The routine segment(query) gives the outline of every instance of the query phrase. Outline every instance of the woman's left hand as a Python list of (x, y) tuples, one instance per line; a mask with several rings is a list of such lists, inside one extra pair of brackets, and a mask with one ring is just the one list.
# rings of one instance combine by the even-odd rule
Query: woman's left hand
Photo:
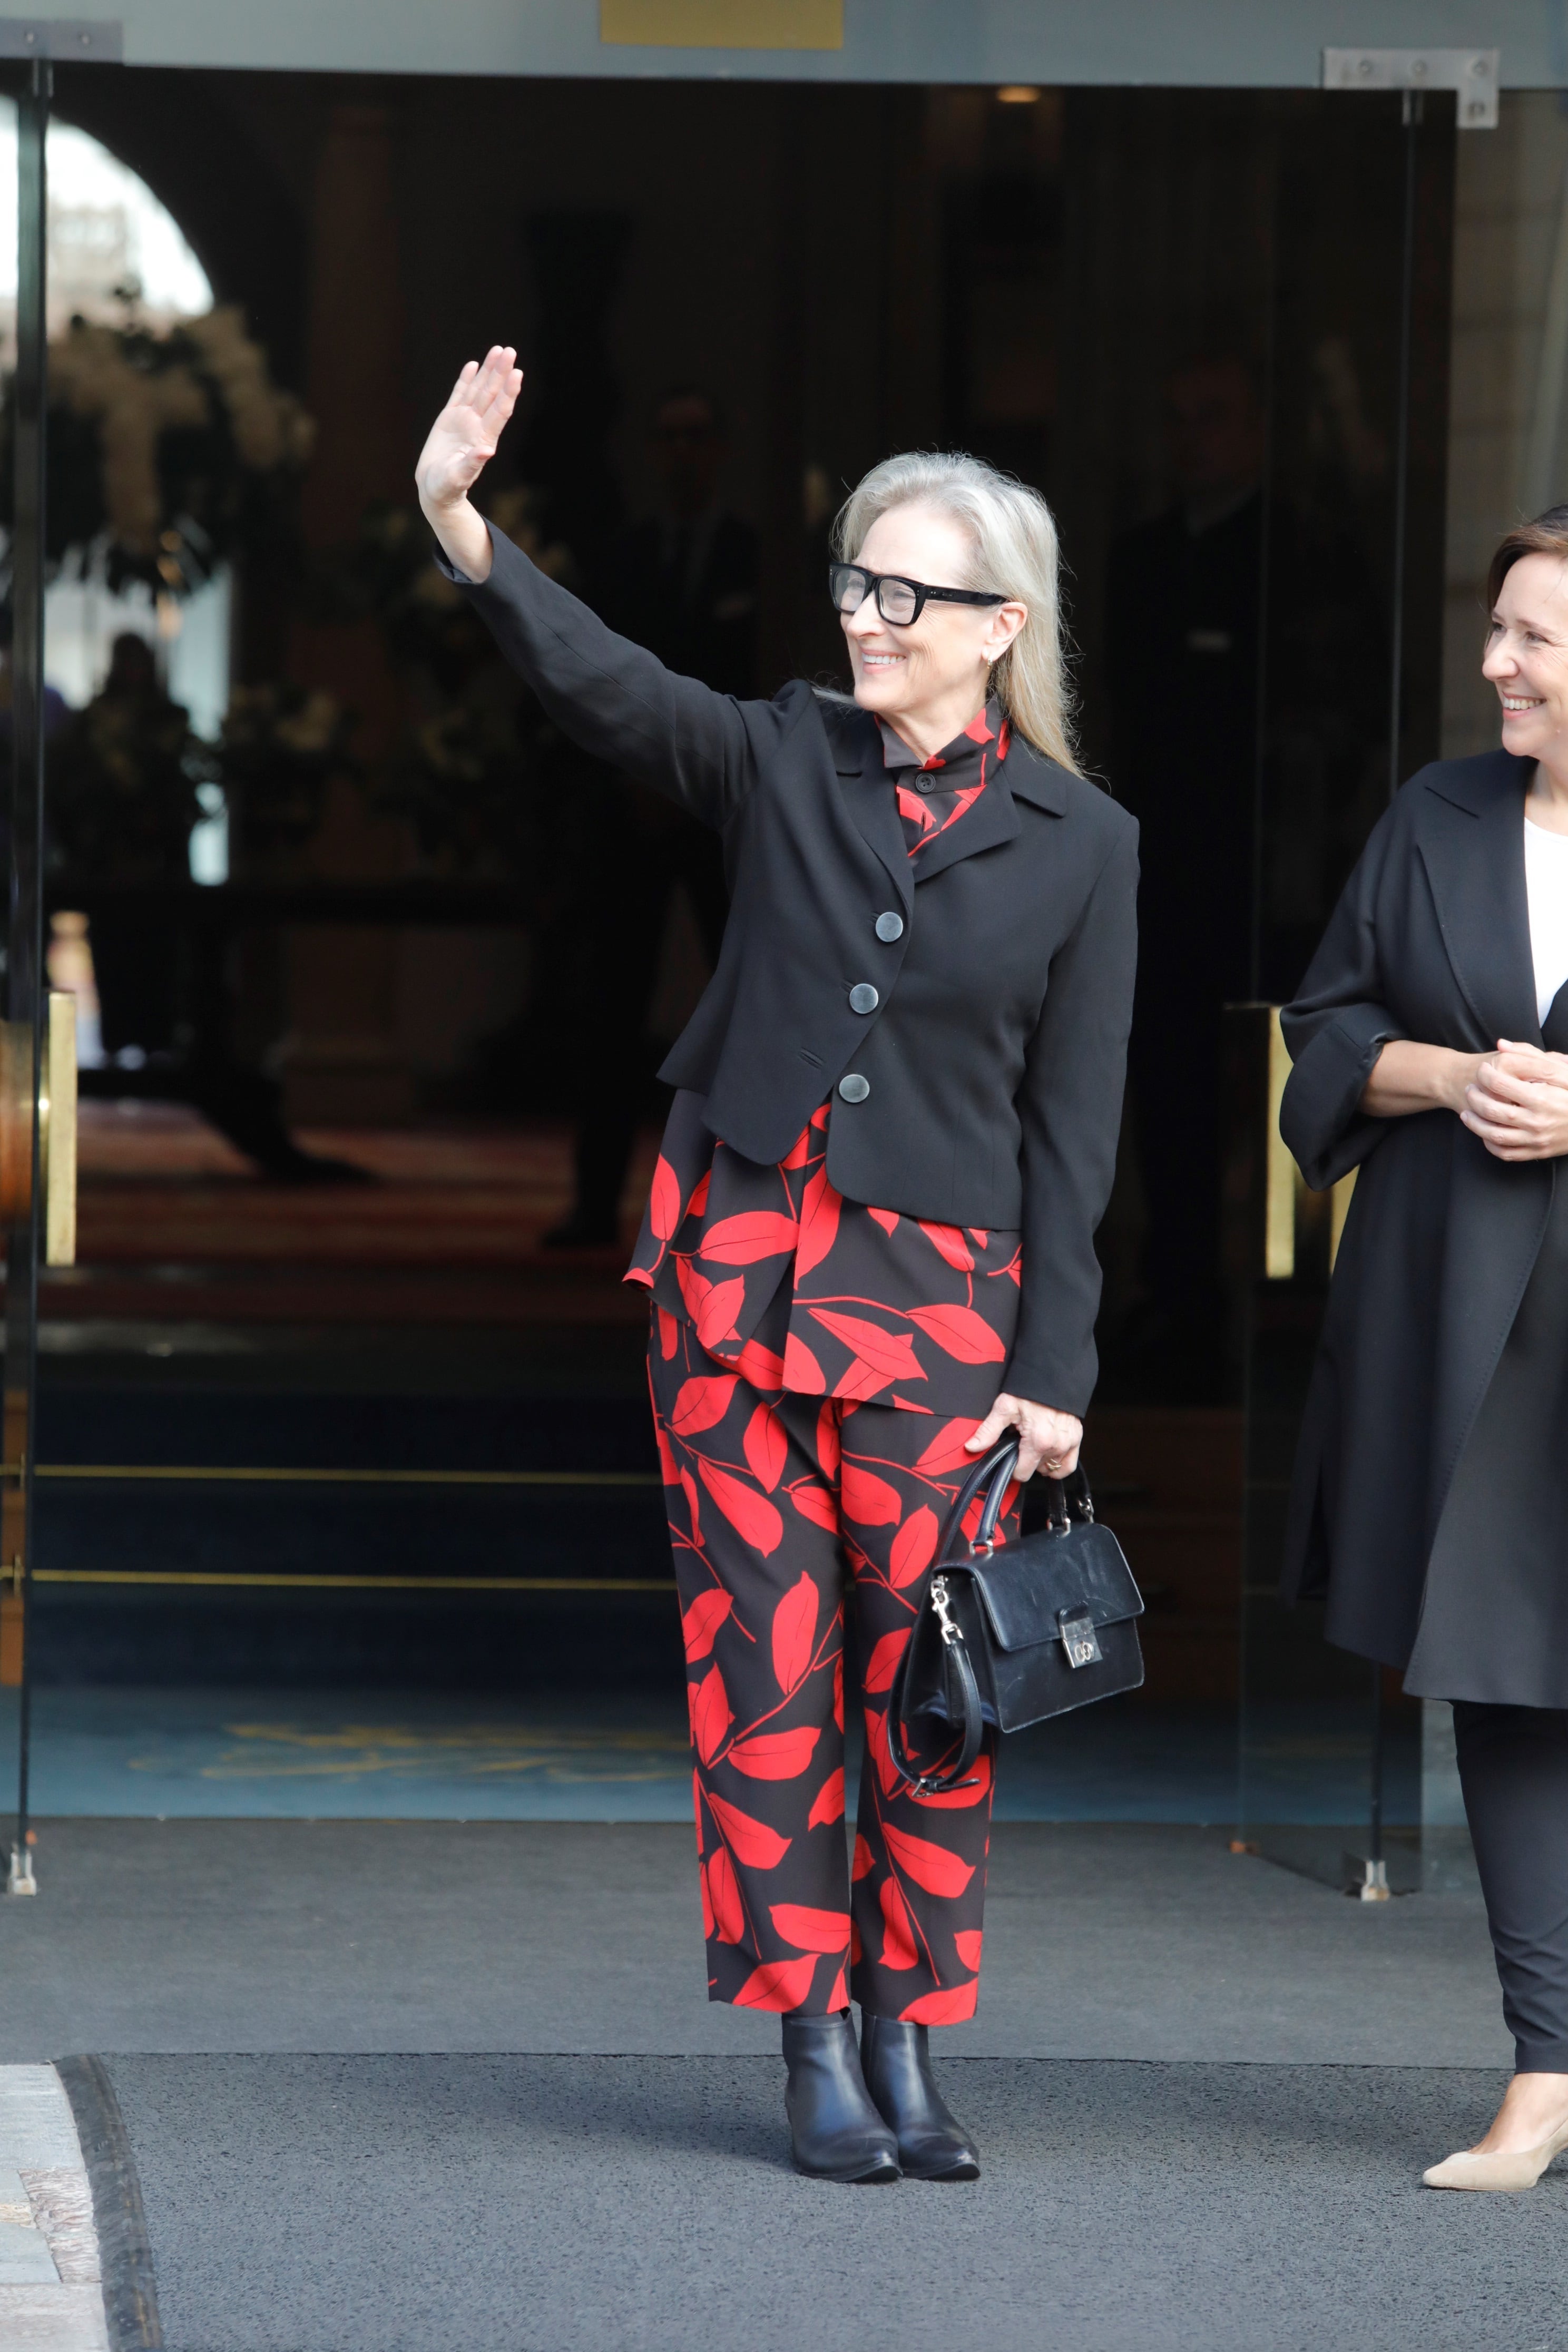
[(1500, 1039), (1496, 1052), (1482, 1060), (1474, 1081), (1467, 1087), (1461, 1119), (1493, 1155), (1506, 1161), (1533, 1160), (1568, 1155), (1568, 1057), (1531, 1045)]
[(967, 1444), (967, 1450), (977, 1454), (989, 1451), (1010, 1427), (1019, 1433), (1018, 1481), (1026, 1481), (1040, 1468), (1050, 1478), (1067, 1477), (1077, 1466), (1083, 1431), (1081, 1419), (1005, 1392), (998, 1394), (989, 1414)]

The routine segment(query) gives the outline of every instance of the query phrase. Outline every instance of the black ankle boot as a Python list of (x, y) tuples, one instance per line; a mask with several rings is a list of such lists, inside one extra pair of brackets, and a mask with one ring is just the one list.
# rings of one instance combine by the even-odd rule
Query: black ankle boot
[(900, 2166), (907, 2178), (947, 2181), (968, 2181), (979, 2177), (978, 2153), (971, 2137), (948, 2109), (936, 2086), (930, 2067), (928, 2030), (925, 2026), (863, 2012), (861, 2056), (864, 2080), (875, 2105), (896, 2136)]
[(789, 2072), (785, 2097), (795, 2162), (802, 2173), (847, 2182), (879, 2185), (899, 2180), (896, 2140), (867, 2092), (847, 2011), (824, 2016), (783, 2018), (783, 2048)]

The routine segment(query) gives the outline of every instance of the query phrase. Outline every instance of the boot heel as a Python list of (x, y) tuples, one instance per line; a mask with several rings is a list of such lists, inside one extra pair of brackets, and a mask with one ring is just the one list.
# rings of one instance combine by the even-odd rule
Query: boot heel
[(862, 2059), (864, 2081), (879, 2112), (895, 2134), (900, 2165), (906, 2178), (952, 2182), (969, 2181), (979, 2178), (980, 2167), (976, 2145), (942, 2100), (930, 2068), (928, 2028), (903, 2021), (884, 2018), (862, 2011)]
[(822, 2017), (783, 2017), (783, 2051), (788, 2069), (785, 2102), (795, 2168), (811, 2177), (862, 2185), (887, 2185), (900, 2179), (897, 2140), (867, 2091), (848, 2012)]

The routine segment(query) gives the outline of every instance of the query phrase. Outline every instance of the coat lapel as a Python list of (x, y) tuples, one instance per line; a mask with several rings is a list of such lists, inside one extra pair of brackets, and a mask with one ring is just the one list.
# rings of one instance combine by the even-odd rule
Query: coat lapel
[(896, 882), (907, 919), (912, 907), (913, 887), (961, 860), (1016, 839), (1022, 829), (1014, 798), (1022, 797), (1051, 814), (1063, 814), (1067, 805), (1066, 780), (1059, 770), (1016, 738), (1000, 773), (993, 777), (982, 797), (957, 822), (910, 859), (879, 736), (874, 723), (855, 710), (835, 731), (835, 761), (841, 786), (861, 834)]
[(902, 830), (882, 756), (880, 738), (873, 722), (857, 711), (852, 721), (836, 730), (835, 761), (840, 786), (859, 832), (887, 870), (897, 889), (906, 921), (913, 909), (913, 887)]
[(1426, 782), (1429, 800), (1417, 837), (1447, 954), (1456, 980), (1479, 1027), (1483, 1049), (1502, 1036), (1540, 1045), (1542, 1036), (1537, 1018), (1523, 855), (1523, 799), (1531, 764), (1500, 751), (1485, 762), (1443, 763)]
[(991, 777), (984, 791), (957, 821), (923, 846), (910, 862), (916, 884), (922, 884), (945, 868), (967, 857), (1016, 838), (1021, 824), (1005, 778), (1006, 762), (1003, 771)]

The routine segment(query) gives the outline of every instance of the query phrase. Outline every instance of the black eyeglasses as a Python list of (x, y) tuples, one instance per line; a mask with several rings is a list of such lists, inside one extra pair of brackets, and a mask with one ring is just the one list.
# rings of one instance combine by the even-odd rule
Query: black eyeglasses
[(928, 600), (979, 606), (996, 606), (1009, 600), (1005, 595), (930, 585), (896, 575), (879, 575), (861, 566), (843, 562), (829, 565), (828, 577), (830, 599), (840, 613), (852, 614), (874, 593), (879, 615), (886, 623), (899, 627), (916, 622)]

